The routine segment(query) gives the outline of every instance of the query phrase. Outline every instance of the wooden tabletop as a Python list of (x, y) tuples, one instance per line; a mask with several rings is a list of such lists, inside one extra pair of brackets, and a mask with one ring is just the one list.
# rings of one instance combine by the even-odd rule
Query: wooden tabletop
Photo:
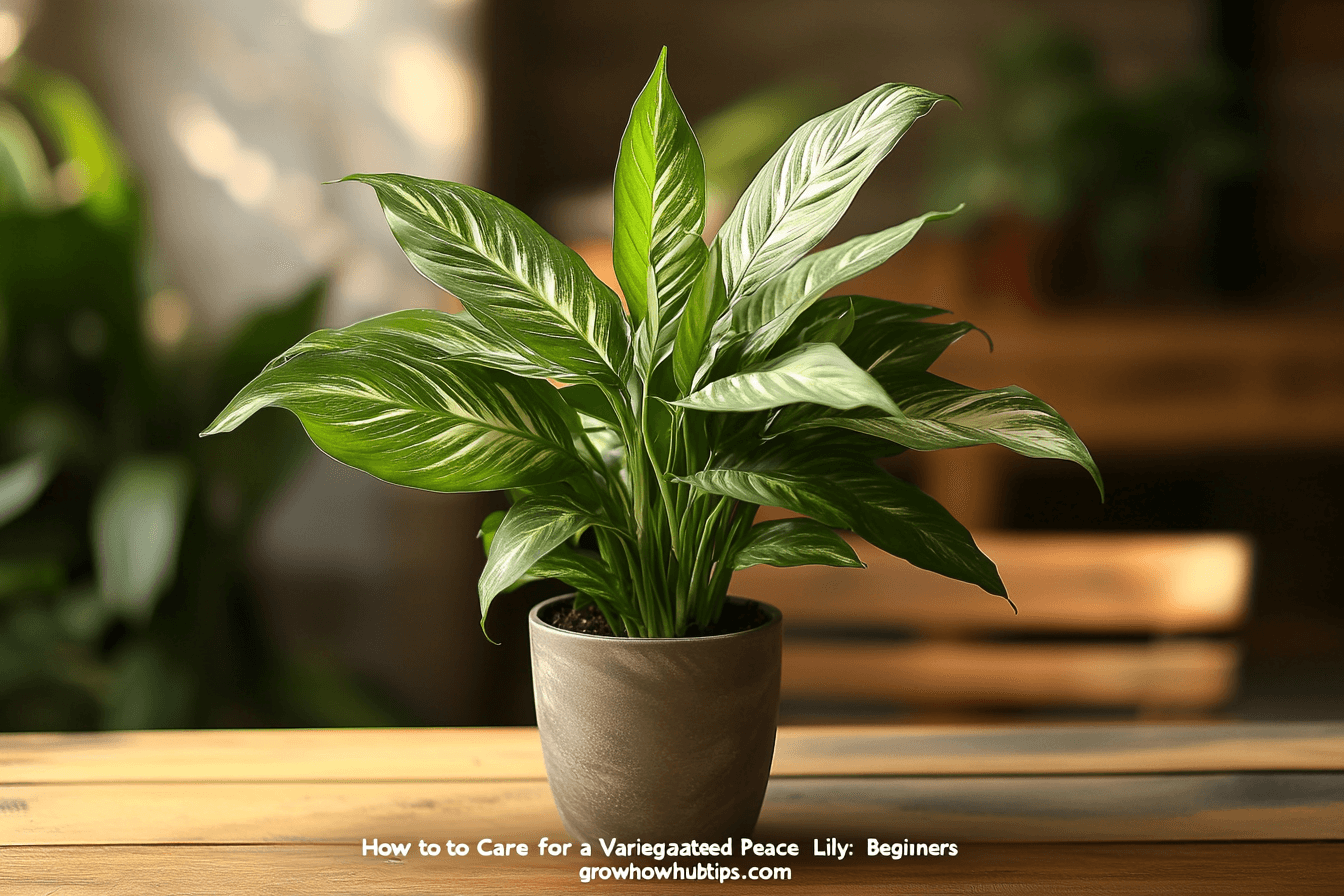
[[(755, 839), (766, 844), (797, 844), (798, 857), (740, 856), (679, 860), (745, 875), (762, 867), (785, 881), (582, 880), (659, 865), (652, 859), (607, 857), (598, 843), (592, 856), (538, 854), (538, 843), (571, 843), (551, 803), (535, 729), (216, 731), (0, 736), (0, 888), (3, 894), (317, 894), (587, 892), (992, 893), (1344, 893), (1344, 723), (1221, 724), (1006, 727), (783, 728), (779, 734), (772, 781)], [(869, 845), (936, 844), (941, 855), (869, 856)], [(528, 845), (528, 855), (480, 855), (484, 842)], [(405, 856), (365, 854), (374, 841), (406, 848)], [(446, 855), (447, 842), (466, 845), (466, 856)], [(837, 860), (835, 846), (851, 847), (854, 854)]]

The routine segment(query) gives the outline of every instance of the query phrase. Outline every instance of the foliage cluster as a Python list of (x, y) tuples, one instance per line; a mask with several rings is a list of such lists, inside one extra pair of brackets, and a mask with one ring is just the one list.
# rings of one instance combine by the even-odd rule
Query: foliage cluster
[[(484, 525), (489, 559), (479, 582), (482, 622), (493, 598), (530, 576), (560, 578), (597, 606), (618, 634), (645, 637), (684, 637), (718, 618), (734, 571), (758, 563), (860, 565), (835, 528), (846, 528), (916, 565), (1006, 594), (995, 567), (946, 509), (875, 462), (906, 449), (929, 450), (995, 443), (1029, 456), (1072, 460), (1098, 475), (1087, 449), (1052, 408), (1018, 387), (979, 391), (935, 376), (926, 368), (972, 325), (934, 322), (941, 309), (854, 295), (826, 297), (834, 288), (890, 259), (939, 211), (809, 254), (831, 231), (866, 178), (912, 124), (945, 97), (914, 87), (888, 83), (802, 125), (764, 165), (712, 241), (705, 243), (705, 166), (700, 147), (668, 83), (665, 50), (634, 106), (621, 143), (615, 174), (613, 259), (626, 306), (576, 255), (515, 208), (473, 187), (397, 174), (360, 174), (346, 178), (373, 186), (395, 237), (416, 269), (462, 301), (462, 313), (408, 310), (313, 334), (279, 356), (225, 408), (205, 434), (232, 430), (259, 409), (276, 405), (294, 412), (320, 449), (389, 482), (436, 491), (511, 490), (513, 506)], [(754, 522), (760, 505), (784, 506), (805, 518)], [(588, 531), (596, 552), (577, 540)]]

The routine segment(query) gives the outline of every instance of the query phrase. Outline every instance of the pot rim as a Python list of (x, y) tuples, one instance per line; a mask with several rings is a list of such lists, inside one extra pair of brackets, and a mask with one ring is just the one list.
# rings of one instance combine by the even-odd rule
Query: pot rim
[(540, 626), (561, 636), (598, 641), (603, 643), (640, 644), (700, 643), (758, 635), (782, 624), (783, 614), (777, 607), (762, 601), (729, 595), (728, 600), (758, 605), (771, 617), (767, 622), (751, 629), (723, 634), (667, 638), (638, 638), (577, 632), (557, 627), (541, 619), (539, 614), (542, 609), (560, 601), (573, 599), (577, 592), (571, 592), (547, 599), (533, 606), (528, 615), (529, 626)]

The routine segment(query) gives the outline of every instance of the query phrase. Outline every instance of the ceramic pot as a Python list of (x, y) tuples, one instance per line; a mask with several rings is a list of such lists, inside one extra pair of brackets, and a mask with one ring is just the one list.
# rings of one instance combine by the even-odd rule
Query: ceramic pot
[(569, 595), (544, 602), (531, 610), (529, 623), (535, 702), (545, 762), (552, 793), (566, 829), (577, 838), (680, 842), (688, 840), (715, 841), (750, 834), (759, 815), (770, 773), (778, 714), (782, 621), (779, 610), (761, 603), (771, 621), (750, 631), (708, 637), (661, 639), (617, 638), (569, 632), (542, 622), (542, 615)]

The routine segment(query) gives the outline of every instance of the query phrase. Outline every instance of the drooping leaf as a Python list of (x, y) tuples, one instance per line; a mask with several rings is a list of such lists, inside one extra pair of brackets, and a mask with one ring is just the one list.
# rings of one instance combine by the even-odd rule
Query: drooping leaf
[(680, 480), (709, 493), (727, 496), (753, 504), (778, 506), (809, 516), (830, 527), (850, 529), (876, 546), (919, 567), (977, 585), (992, 594), (1007, 596), (993, 563), (975, 545), (969, 533), (941, 505), (915, 487), (869, 463), (835, 456), (820, 460), (784, 462), (771, 469), (710, 469)]
[(180, 541), (192, 485), (190, 469), (182, 458), (139, 456), (118, 463), (102, 482), (92, 508), (90, 523), (99, 591), (106, 605), (136, 620), (145, 620), (175, 576)]
[(589, 270), (577, 254), (549, 235), (518, 209), (480, 190), (465, 185), (394, 174), (359, 174), (343, 178), (369, 184), (376, 192), (393, 233), (412, 264), (427, 278), (455, 295), (489, 333), (557, 378), (578, 381), (600, 380), (620, 386), (631, 361), (628, 323), (617, 296)]
[(367, 334), (345, 330), (319, 333), (266, 369), (236, 396), (202, 435), (231, 431), (259, 409), (274, 405), (293, 411), (317, 446), (339, 461), (396, 484), (437, 491), (480, 491), (536, 485), (561, 480), (581, 468), (566, 421), (567, 410), (553, 386), (473, 364), (441, 360), (422, 342), (389, 331)]
[(745, 348), (745, 356), (749, 361), (767, 353), (789, 328), (799, 315), (831, 289), (884, 263), (910, 242), (926, 222), (947, 218), (959, 211), (959, 207), (949, 212), (931, 212), (881, 232), (857, 237), (841, 245), (809, 255), (744, 298), (734, 309), (734, 329), (749, 334)]
[(23, 513), (34, 503), (48, 485), (55, 470), (52, 460), (46, 452), (38, 451), (18, 460), (0, 469), (0, 527)]
[[(707, 250), (700, 235), (705, 223), (705, 166), (697, 142), (666, 77), (667, 48), (663, 49), (650, 79), (635, 103), (621, 142), (614, 183), (613, 265), (632, 317), (637, 322), (649, 320), (649, 334), (656, 336), (664, 319), (669, 317), (684, 303), (705, 260)], [(650, 304), (648, 287), (651, 269), (657, 300)]]
[(624, 612), (628, 610), (629, 602), (620, 585), (601, 557), (588, 551), (582, 551), (562, 544), (533, 564), (529, 572), (532, 577), (558, 579), (581, 593), (594, 598), (602, 605)]
[(871, 376), (856, 365), (834, 343), (817, 343), (802, 346), (753, 370), (733, 375), (710, 383), (700, 390), (674, 403), (681, 407), (711, 411), (752, 411), (769, 409), (799, 402), (808, 402), (832, 408), (849, 409), (866, 406), (881, 408), (892, 414), (900, 413), (883, 388)]
[(902, 412), (900, 417), (862, 412), (822, 415), (802, 426), (836, 426), (887, 439), (916, 450), (933, 450), (996, 443), (1027, 457), (1069, 460), (1085, 467), (1101, 492), (1103, 488), (1099, 470), (1083, 442), (1055, 410), (1032, 394), (1016, 386), (981, 391), (925, 373), (902, 376), (884, 377), (886, 386)]
[(587, 511), (577, 507), (568, 499), (557, 496), (529, 496), (514, 504), (505, 514), (490, 542), (487, 562), (478, 583), (478, 588), (483, 626), (491, 602), (500, 593), (512, 585), (546, 555), (595, 523), (596, 519)]
[(789, 267), (829, 233), (875, 166), (886, 156), (913, 122), (946, 97), (906, 85), (886, 84), (835, 110), (803, 124), (758, 173), (719, 232), (727, 299), (734, 304)]
[(721, 268), (721, 250), (716, 240), (695, 283), (680, 317), (673, 352), (673, 366), (676, 383), (683, 394), (690, 392), (695, 386), (710, 344), (713, 327), (728, 306)]
[(833, 529), (810, 519), (800, 518), (767, 521), (756, 524), (732, 560), (733, 569), (738, 570), (759, 564), (783, 567), (806, 565), (823, 565), (841, 567), (864, 567), (852, 549)]

